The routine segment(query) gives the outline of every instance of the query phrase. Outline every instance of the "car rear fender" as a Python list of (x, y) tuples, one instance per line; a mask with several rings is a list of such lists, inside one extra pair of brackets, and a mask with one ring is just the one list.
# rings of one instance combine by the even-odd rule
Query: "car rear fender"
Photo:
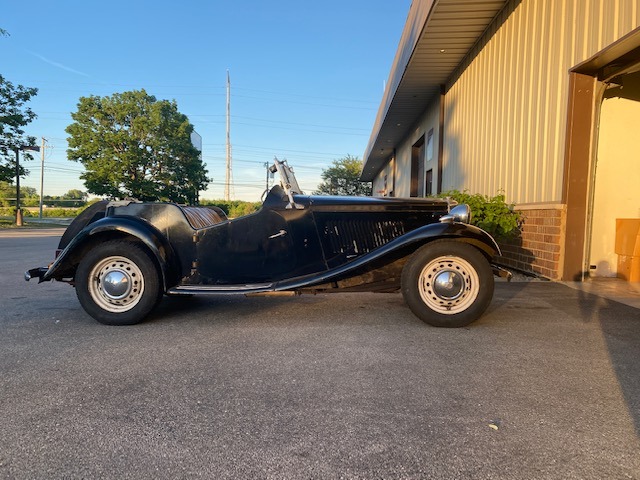
[(179, 274), (179, 269), (175, 253), (167, 239), (157, 228), (140, 218), (125, 216), (117, 216), (113, 217), (106, 217), (88, 225), (77, 234), (63, 250), (41, 278), (41, 282), (53, 279), (72, 278), (78, 265), (85, 254), (98, 242), (116, 238), (128, 238), (143, 244), (155, 259), (159, 268), (165, 289), (175, 282)]

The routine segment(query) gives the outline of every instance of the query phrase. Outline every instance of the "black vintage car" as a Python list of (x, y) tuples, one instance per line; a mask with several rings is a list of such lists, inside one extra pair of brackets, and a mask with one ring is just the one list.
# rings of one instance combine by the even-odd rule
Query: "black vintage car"
[(451, 206), (450, 202), (440, 199), (309, 196), (302, 194), (292, 170), (286, 162), (276, 160), (270, 170), (279, 172), (281, 182), (269, 191), (259, 211), (236, 219), (228, 219), (221, 209), (183, 206), (171, 203), (147, 203), (135, 201), (100, 202), (87, 209), (74, 220), (61, 238), (55, 261), (50, 266), (30, 269), (24, 277), (68, 282), (75, 286), (78, 299), (84, 310), (101, 323), (113, 325), (130, 325), (142, 321), (160, 301), (163, 295), (222, 294), (284, 294), (356, 291), (392, 292), (400, 289), (407, 304), (417, 317), (431, 325), (445, 327), (465, 326), (480, 317), (491, 302), (494, 288), (493, 274), (508, 276), (507, 272), (489, 263), (500, 251), (495, 241), (484, 231), (468, 224), (470, 213), (467, 205)]

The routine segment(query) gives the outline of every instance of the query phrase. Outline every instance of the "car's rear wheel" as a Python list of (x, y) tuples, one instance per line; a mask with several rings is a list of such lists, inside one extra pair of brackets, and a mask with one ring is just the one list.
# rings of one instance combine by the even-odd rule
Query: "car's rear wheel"
[(405, 301), (415, 315), (428, 324), (439, 327), (459, 327), (466, 326), (480, 317), (489, 305), (493, 297), (494, 281), (490, 264), (481, 252), (474, 247), (463, 243), (452, 241), (438, 241), (422, 247), (415, 252), (405, 265), (402, 274), (402, 290)]
[(130, 241), (112, 240), (96, 246), (83, 258), (76, 272), (75, 281), (77, 297), (86, 312), (101, 323), (111, 325), (130, 325), (138, 323), (144, 319), (158, 303), (162, 294), (159, 275), (155, 263), (144, 248)]

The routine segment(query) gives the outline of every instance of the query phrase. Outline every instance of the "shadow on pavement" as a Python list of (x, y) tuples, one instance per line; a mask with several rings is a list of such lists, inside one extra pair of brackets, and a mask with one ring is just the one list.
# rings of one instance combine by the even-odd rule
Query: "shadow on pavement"
[[(514, 312), (514, 320), (524, 311), (537, 311), (537, 318), (547, 319), (552, 316), (559, 317), (564, 314), (571, 320), (582, 323), (586, 328), (596, 334), (600, 332), (613, 370), (616, 376), (637, 436), (640, 438), (640, 310), (636, 308), (554, 282), (517, 282), (496, 284), (496, 294), (488, 313), (496, 312), (501, 309)], [(586, 345), (584, 353), (585, 359), (596, 356), (599, 344)], [(549, 337), (566, 333), (552, 328), (566, 325), (550, 322)], [(572, 330), (574, 336), (581, 330)]]
[(640, 310), (614, 301), (580, 291), (572, 292), (575, 297), (576, 306), (585, 322), (598, 322), (606, 342), (612, 366), (615, 371), (636, 430), (636, 434), (640, 437)]

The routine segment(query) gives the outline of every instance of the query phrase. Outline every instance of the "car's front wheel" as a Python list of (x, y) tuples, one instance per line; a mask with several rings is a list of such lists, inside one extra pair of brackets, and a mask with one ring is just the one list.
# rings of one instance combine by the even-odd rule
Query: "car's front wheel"
[(75, 276), (75, 286), (78, 299), (86, 312), (101, 323), (111, 325), (133, 325), (143, 320), (159, 302), (162, 294), (159, 275), (155, 263), (144, 248), (130, 241), (114, 240), (96, 245), (81, 261)]
[(428, 324), (439, 327), (459, 327), (466, 326), (480, 317), (489, 305), (493, 297), (494, 285), (493, 273), (490, 264), (481, 252), (471, 245), (453, 241), (438, 241), (422, 247), (415, 252), (404, 266), (402, 274), (402, 291), (405, 301), (415, 315)]

